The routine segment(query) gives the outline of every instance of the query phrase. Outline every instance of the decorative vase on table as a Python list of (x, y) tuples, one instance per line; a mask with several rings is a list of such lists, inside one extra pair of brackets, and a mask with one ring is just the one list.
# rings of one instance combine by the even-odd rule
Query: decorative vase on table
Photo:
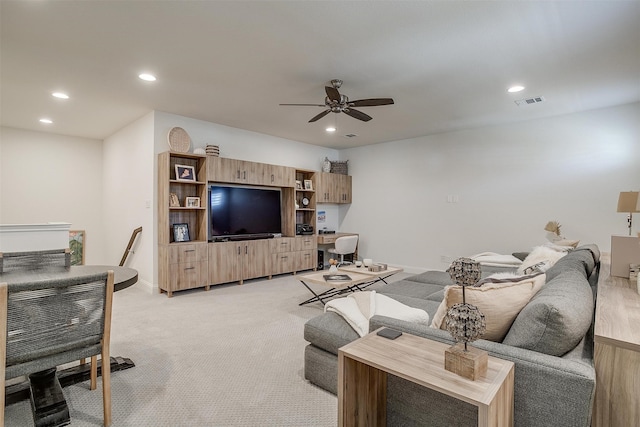
[(488, 352), (467, 345), (468, 343), (476, 340), (482, 336), (487, 328), (484, 316), (476, 306), (466, 303), (465, 292), (465, 287), (475, 285), (481, 277), (480, 263), (468, 258), (457, 258), (451, 265), (448, 270), (453, 282), (462, 287), (463, 302), (454, 305), (449, 308), (445, 317), (445, 326), (457, 343), (445, 351), (445, 369), (464, 377), (475, 381), (486, 374), (488, 362)]

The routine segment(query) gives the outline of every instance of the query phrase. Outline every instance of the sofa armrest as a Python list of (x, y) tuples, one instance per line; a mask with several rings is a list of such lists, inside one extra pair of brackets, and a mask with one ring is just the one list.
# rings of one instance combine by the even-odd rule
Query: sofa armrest
[[(485, 340), (477, 340), (472, 346), (488, 351), (491, 356), (515, 362), (515, 387), (514, 394), (515, 416), (515, 426), (590, 426), (595, 384), (595, 371), (592, 360), (586, 357), (582, 359), (557, 357)], [(444, 343), (454, 343), (450, 334), (446, 331), (407, 322), (383, 316), (373, 316), (370, 321), (370, 330), (387, 327)]]

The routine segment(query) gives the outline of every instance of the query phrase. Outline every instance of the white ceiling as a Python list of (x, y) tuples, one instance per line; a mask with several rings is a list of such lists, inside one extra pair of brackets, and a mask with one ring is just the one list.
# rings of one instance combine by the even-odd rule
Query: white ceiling
[[(103, 139), (150, 111), (157, 110), (336, 149), (450, 131), (520, 121), (640, 101), (640, 1), (164, 1), (1, 1), (1, 124), (5, 126), (99, 139)], [(324, 103), (324, 86), (334, 77), (345, 81), (340, 91), (352, 99), (393, 97), (396, 105), (360, 108), (374, 119), (366, 124), (343, 114), (330, 114), (313, 124), (307, 121), (323, 110), (319, 107), (284, 107), (278, 103)], [(513, 100), (539, 96), (547, 101), (519, 108)], [(141, 82), (136, 76), (143, 71), (153, 72), (159, 79), (153, 83)], [(509, 94), (505, 89), (516, 82), (527, 86), (524, 92)], [(51, 98), (52, 91), (65, 91), (72, 97), (65, 101)], [(328, 135), (323, 128), (337, 119), (338, 132)], [(45, 115), (55, 122), (46, 126), (37, 121)], [(357, 138), (343, 137), (352, 132)]]

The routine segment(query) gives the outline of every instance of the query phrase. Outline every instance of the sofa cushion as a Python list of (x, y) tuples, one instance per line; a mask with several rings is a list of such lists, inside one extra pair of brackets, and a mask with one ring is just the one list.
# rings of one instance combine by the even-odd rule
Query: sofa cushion
[(409, 277), (404, 280), (428, 284), (440, 285), (442, 287), (446, 286), (453, 285), (451, 278), (449, 273), (444, 271), (428, 271)]
[[(515, 278), (511, 281), (495, 283), (487, 283), (479, 287), (467, 287), (465, 291), (466, 302), (477, 307), (485, 317), (486, 329), (482, 339), (500, 342), (505, 336), (520, 311), (540, 289), (545, 283), (545, 274), (533, 277), (523, 278)], [(432, 327), (444, 329), (444, 320), (447, 310), (455, 304), (462, 302), (462, 287), (457, 285), (445, 289), (445, 296), (436, 313), (433, 317)]]
[(504, 340), (503, 344), (531, 350), (555, 356), (561, 356), (575, 348), (589, 330), (594, 313), (594, 304), (593, 295), (588, 282), (581, 271), (573, 269), (563, 271), (546, 284), (519, 313)]
[(358, 334), (339, 314), (332, 312), (326, 312), (307, 321), (304, 326), (304, 339), (315, 346), (333, 354), (337, 355), (339, 348), (359, 338)]
[(555, 264), (560, 259), (566, 255), (568, 251), (560, 251), (547, 246), (537, 246), (532, 251), (525, 259), (517, 270), (518, 274), (529, 274), (537, 272), (545, 272)]
[(410, 296), (398, 294), (385, 294), (385, 295), (398, 301), (408, 306), (415, 308), (421, 309), (427, 312), (430, 318), (433, 318), (440, 304), (440, 301), (433, 301), (425, 299), (419, 298), (414, 298)]
[(387, 295), (385, 294), (403, 295), (415, 298), (427, 299), (428, 296), (443, 290), (444, 286), (437, 284), (432, 284), (421, 282), (413, 281), (405, 279), (387, 284), (379, 288), (377, 292)]

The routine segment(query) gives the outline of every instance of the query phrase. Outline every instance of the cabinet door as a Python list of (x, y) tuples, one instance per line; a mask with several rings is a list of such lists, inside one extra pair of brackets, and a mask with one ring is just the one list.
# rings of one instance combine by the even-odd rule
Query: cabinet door
[(334, 203), (338, 204), (343, 203), (351, 203), (351, 193), (351, 176), (347, 175), (327, 173), (319, 173), (319, 183), (316, 198), (318, 203)]
[(312, 235), (307, 236), (301, 236), (295, 238), (295, 250), (298, 251), (312, 250), (317, 248), (317, 241), (316, 236)]
[(269, 240), (257, 240), (255, 241), (247, 241), (241, 242), (241, 255), (243, 258), (243, 268), (242, 279), (247, 279), (267, 276), (271, 274), (271, 265), (269, 255)]
[(291, 272), (295, 270), (296, 252), (282, 252), (271, 254), (272, 272), (274, 274), (280, 274), (287, 273)]
[(241, 252), (241, 245), (237, 242), (218, 242), (208, 244), (209, 268), (208, 267), (210, 284), (216, 284), (232, 282), (241, 280), (242, 263)]
[(295, 169), (289, 167), (266, 164), (263, 169), (263, 185), (282, 187), (295, 187)]
[(171, 290), (173, 291), (189, 289), (207, 286), (207, 263), (203, 262), (187, 262), (178, 264), (171, 265), (169, 278)]
[(221, 157), (207, 156), (207, 175), (208, 181), (221, 182), (227, 182), (232, 183), (237, 181), (239, 173), (238, 161), (234, 159), (222, 158)]
[(301, 271), (316, 268), (317, 256), (317, 252), (314, 250), (304, 250), (306, 251), (301, 251), (294, 253), (296, 254), (295, 265), (295, 271)]

